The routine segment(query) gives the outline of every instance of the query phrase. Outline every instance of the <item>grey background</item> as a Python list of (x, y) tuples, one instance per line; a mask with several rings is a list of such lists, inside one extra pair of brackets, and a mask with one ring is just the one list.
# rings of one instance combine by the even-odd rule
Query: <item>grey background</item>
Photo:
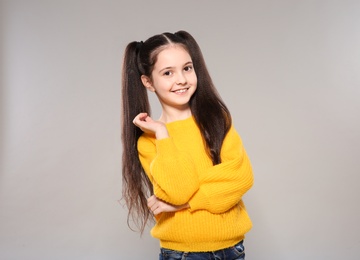
[[(0, 201), (0, 259), (157, 259), (158, 243), (147, 231), (142, 237), (128, 229), (126, 222), (126, 210), (118, 201), (121, 196), (120, 90), (122, 54), (127, 43), (134, 40), (143, 40), (157, 33), (185, 29), (194, 35), (202, 49), (215, 84), (233, 114), (235, 125), (242, 137), (253, 164), (256, 184), (244, 198), (255, 227), (246, 237), (247, 260), (280, 259), (357, 259), (360, 252), (360, 225), (359, 186), (360, 176), (360, 1), (342, 0), (318, 0), (186, 1), (100, 1), (2, 0), (0, 4), (0, 142), (1, 146)], [(154, 99), (152, 95), (155, 116), (160, 113)]]

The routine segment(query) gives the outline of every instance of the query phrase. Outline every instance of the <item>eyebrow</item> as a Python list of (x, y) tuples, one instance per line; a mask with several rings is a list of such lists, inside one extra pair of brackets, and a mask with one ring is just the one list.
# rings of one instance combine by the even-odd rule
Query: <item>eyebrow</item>
[[(170, 67), (166, 67), (158, 71), (161, 72), (165, 70), (172, 69), (175, 67), (168, 66)], [(186, 62), (183, 66), (186, 66), (190, 64), (194, 64), (193, 63), (192, 61), (190, 61)]]

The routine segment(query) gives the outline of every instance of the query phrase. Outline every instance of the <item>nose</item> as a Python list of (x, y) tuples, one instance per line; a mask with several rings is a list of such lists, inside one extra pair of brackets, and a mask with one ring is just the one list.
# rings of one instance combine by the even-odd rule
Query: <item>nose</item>
[(186, 77), (183, 73), (179, 73), (177, 78), (176, 83), (178, 85), (183, 85), (187, 83), (187, 81)]

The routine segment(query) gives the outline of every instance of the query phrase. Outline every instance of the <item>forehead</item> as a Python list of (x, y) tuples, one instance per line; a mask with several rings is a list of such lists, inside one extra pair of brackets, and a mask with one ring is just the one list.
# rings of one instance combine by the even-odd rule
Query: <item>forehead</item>
[(157, 56), (157, 60), (155, 64), (155, 67), (171, 66), (182, 65), (185, 63), (190, 62), (192, 61), (190, 55), (185, 48), (179, 45), (170, 45), (164, 49), (159, 52)]

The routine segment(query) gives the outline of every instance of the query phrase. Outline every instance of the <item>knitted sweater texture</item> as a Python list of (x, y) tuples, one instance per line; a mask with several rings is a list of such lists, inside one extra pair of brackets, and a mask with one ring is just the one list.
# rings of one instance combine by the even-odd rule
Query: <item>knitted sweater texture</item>
[(246, 232), (251, 229), (252, 225), (241, 197), (253, 186), (253, 176), (250, 162), (240, 138), (233, 125), (225, 137), (221, 151), (221, 163), (214, 166), (206, 151), (200, 131), (193, 117), (166, 124), (170, 137), (158, 140), (152, 135), (144, 133), (139, 139), (138, 144), (139, 157), (144, 170), (152, 182), (155, 196), (162, 200), (171, 204), (178, 205), (189, 203), (190, 208), (175, 212), (163, 213), (156, 216), (156, 223), (151, 232), (152, 236), (159, 239), (161, 247), (175, 250), (193, 252), (214, 251), (232, 246), (243, 239)]

